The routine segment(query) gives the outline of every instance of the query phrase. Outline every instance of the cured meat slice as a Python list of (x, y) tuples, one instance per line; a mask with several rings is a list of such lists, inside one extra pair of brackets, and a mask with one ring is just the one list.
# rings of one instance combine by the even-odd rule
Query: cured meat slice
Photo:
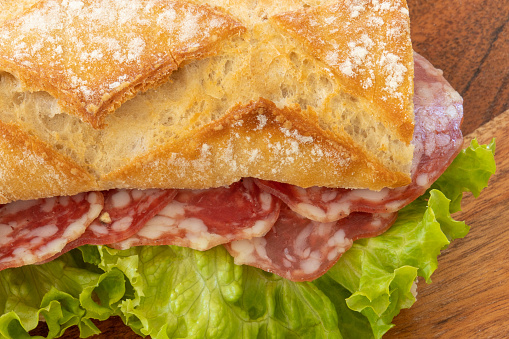
[(36, 263), (48, 259), (61, 251), (66, 244), (78, 238), (92, 221), (98, 217), (103, 207), (104, 201), (103, 195), (99, 192), (88, 192), (69, 197), (67, 196), (25, 201), (19, 201), (0, 206), (0, 270), (12, 267), (16, 267)]
[(265, 236), (246, 240), (237, 240), (225, 245), (226, 248), (234, 258), (236, 264), (244, 264), (257, 267), (293, 281), (311, 281), (322, 275), (335, 264), (341, 255), (352, 246), (353, 241), (357, 239), (376, 236), (388, 229), (396, 219), (397, 213), (379, 214), (359, 213), (353, 213), (346, 217), (335, 222), (322, 223), (308, 219), (282, 206), (279, 219), (274, 226)]
[(130, 237), (141, 229), (145, 224), (165, 207), (168, 203), (172, 201), (177, 193), (177, 190), (165, 190), (157, 189), (139, 190), (116, 189), (103, 192), (105, 196), (104, 208), (100, 216), (93, 221), (86, 230), (81, 237), (68, 244), (62, 252), (63, 253), (79, 246), (87, 244), (96, 245), (102, 245), (121, 241)]
[(279, 200), (269, 194), (262, 191), (254, 184), (252, 179), (245, 179), (229, 186), (204, 190), (180, 190), (174, 200), (170, 203), (153, 218), (134, 236), (121, 242), (109, 246), (119, 249), (125, 249), (133, 246), (148, 245), (178, 245), (203, 250), (234, 240), (261, 236), (268, 232), (277, 220), (279, 213)]
[(442, 72), (436, 69), (420, 55), (414, 53), (415, 71), (415, 92), (414, 97), (415, 127), (413, 139), (414, 149), (414, 158), (412, 166), (412, 182), (407, 186), (394, 189), (385, 188), (378, 192), (364, 189), (349, 189), (317, 187), (302, 188), (287, 184), (267, 181), (258, 180), (257, 184), (264, 190), (278, 197), (296, 212), (310, 219), (322, 222), (331, 222), (344, 217), (353, 212), (386, 213), (397, 211), (411, 202), (424, 193), (449, 165), (461, 149), (463, 141), (460, 126), (463, 116), (462, 100), (458, 93), (452, 88), (442, 76)]

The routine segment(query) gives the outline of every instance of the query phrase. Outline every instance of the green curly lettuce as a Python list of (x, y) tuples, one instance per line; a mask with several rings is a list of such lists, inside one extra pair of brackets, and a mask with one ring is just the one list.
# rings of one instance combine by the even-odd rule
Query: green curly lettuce
[(0, 271), (0, 335), (4, 338), (26, 338), (42, 317), (48, 325), (48, 338), (58, 337), (70, 326), (77, 325), (83, 338), (100, 332), (91, 319), (104, 320), (111, 316), (118, 316), (138, 334), (155, 338), (366, 338), (379, 338), (392, 327), (392, 320), (402, 308), (409, 308), (415, 301), (413, 289), (417, 277), (422, 277), (428, 282), (437, 265), (437, 256), (452, 240), (467, 235), (468, 226), (452, 218), (450, 213), (459, 210), (463, 191), (469, 191), (477, 196), (495, 171), (494, 142), (480, 146), (474, 140), (470, 146), (460, 153), (448, 169), (427, 193), (400, 211), (397, 221), (388, 231), (377, 237), (358, 240), (328, 273), (313, 282), (293, 282), (255, 268), (235, 265), (232, 258), (224, 248), (219, 247), (203, 252), (172, 246), (138, 247), (120, 251), (101, 246), (85, 246), (72, 251), (49, 263)]

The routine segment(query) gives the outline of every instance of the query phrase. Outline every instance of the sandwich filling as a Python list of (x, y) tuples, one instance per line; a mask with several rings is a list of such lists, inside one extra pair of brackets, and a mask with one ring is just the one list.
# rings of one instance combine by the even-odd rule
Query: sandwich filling
[(6, 240), (0, 246), (0, 269), (48, 261), (75, 247), (87, 244), (105, 245), (122, 249), (140, 245), (179, 245), (201, 250), (224, 244), (238, 264), (248, 264), (296, 281), (314, 280), (326, 272), (352, 244), (354, 240), (378, 235), (387, 230), (396, 219), (397, 211), (423, 194), (448, 166), (463, 146), (460, 126), (463, 116), (461, 98), (432, 65), (415, 53), (415, 90), (414, 103), (416, 120), (413, 141), (415, 151), (412, 169), (412, 183), (405, 187), (378, 191), (325, 188), (314, 187), (305, 189), (285, 184), (246, 178), (227, 187), (198, 190), (114, 190), (84, 194), (78, 196), (15, 202), (0, 207), (0, 231)]

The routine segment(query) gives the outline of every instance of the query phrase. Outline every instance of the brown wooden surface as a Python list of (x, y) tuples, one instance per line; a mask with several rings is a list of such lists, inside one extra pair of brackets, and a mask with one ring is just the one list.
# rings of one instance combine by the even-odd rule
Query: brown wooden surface
[(444, 70), (444, 76), (459, 93), (463, 96), (465, 113), (463, 129), (466, 135), (509, 108), (509, 0), (407, 0), (410, 9), (412, 36), (414, 49), (428, 59), (438, 68)]
[(509, 110), (509, 93), (509, 0), (450, 0), (444, 1), (408, 0), (411, 13), (414, 49), (426, 57), (437, 67), (442, 69), (445, 76), (464, 98), (464, 120), (462, 128), (465, 134), (473, 132), (483, 144), (493, 137), (497, 137), (497, 172), (487, 189), (475, 201), (471, 195), (464, 199), (463, 211), (455, 217), (466, 221), (472, 228), (466, 239), (456, 240), (439, 258), (439, 265), (432, 277), (433, 282), (430, 286), (421, 280), (418, 286), (418, 300), (411, 309), (402, 311), (394, 321), (396, 325), (384, 338), (509, 338), (509, 219), (506, 214), (509, 210), (509, 141), (505, 138), (509, 131)]
[[(509, 170), (509, 142), (504, 137), (509, 131), (509, 112), (480, 131), (481, 141), (485, 142), (493, 136), (498, 136), (497, 151), (498, 170), (489, 187), (477, 201), (467, 197), (461, 216), (472, 228), (466, 239), (458, 240), (439, 258), (439, 268), (432, 277), (433, 284), (419, 283), (419, 294), (417, 303), (409, 310), (405, 310), (395, 319), (396, 327), (387, 334), (386, 338), (472, 338), (500, 338), (509, 336), (509, 218), (506, 214), (509, 210), (508, 198), (509, 180), (506, 174)], [(408, 0), (412, 24), (412, 34), (415, 50), (427, 58), (438, 68), (442, 69), (445, 76), (464, 98), (465, 116), (463, 126), (464, 133), (468, 134), (509, 109), (509, 0)], [(137, 338), (117, 317), (97, 325), (104, 333), (94, 338)], [(79, 334), (77, 328), (70, 328), (63, 338), (76, 338)]]
[(472, 135), (478, 138), (479, 142), (488, 143), (494, 136), (497, 141), (496, 155), (497, 171), (491, 180), (488, 188), (484, 190), (479, 198), (475, 199), (470, 195), (466, 196), (463, 203), (463, 211), (454, 216), (459, 220), (464, 220), (472, 228), (466, 238), (455, 240), (447, 250), (443, 251), (439, 259), (438, 268), (432, 276), (433, 283), (428, 285), (423, 281), (419, 281), (417, 302), (411, 309), (403, 310), (395, 320), (396, 327), (387, 334), (387, 338), (503, 338), (509, 337), (509, 219), (507, 215), (509, 211), (509, 140), (505, 137), (509, 131), (509, 110), (475, 131)]

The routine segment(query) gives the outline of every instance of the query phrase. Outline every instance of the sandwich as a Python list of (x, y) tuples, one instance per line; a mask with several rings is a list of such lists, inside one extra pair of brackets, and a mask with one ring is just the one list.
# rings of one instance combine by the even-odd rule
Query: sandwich
[(419, 275), (428, 281), (436, 266), (437, 255), (452, 239), (465, 236), (469, 227), (450, 216), (459, 209), (464, 190), (478, 194), (494, 171), (494, 143), (480, 146), (475, 141), (464, 151), (460, 127), (463, 116), (462, 99), (432, 65), (411, 49), (408, 8), (404, 0), (343, 0), (306, 3), (297, 1), (29, 0), (3, 5), (0, 24), (0, 234), (0, 284), (3, 288), (0, 333), (7, 338), (25, 337), (42, 319), (47, 325), (49, 338), (62, 335), (69, 326), (77, 325), (83, 337), (99, 332), (93, 321), (118, 316), (138, 334), (158, 338), (187, 337), (380, 337), (391, 328), (392, 317), (415, 301), (415, 281)]

